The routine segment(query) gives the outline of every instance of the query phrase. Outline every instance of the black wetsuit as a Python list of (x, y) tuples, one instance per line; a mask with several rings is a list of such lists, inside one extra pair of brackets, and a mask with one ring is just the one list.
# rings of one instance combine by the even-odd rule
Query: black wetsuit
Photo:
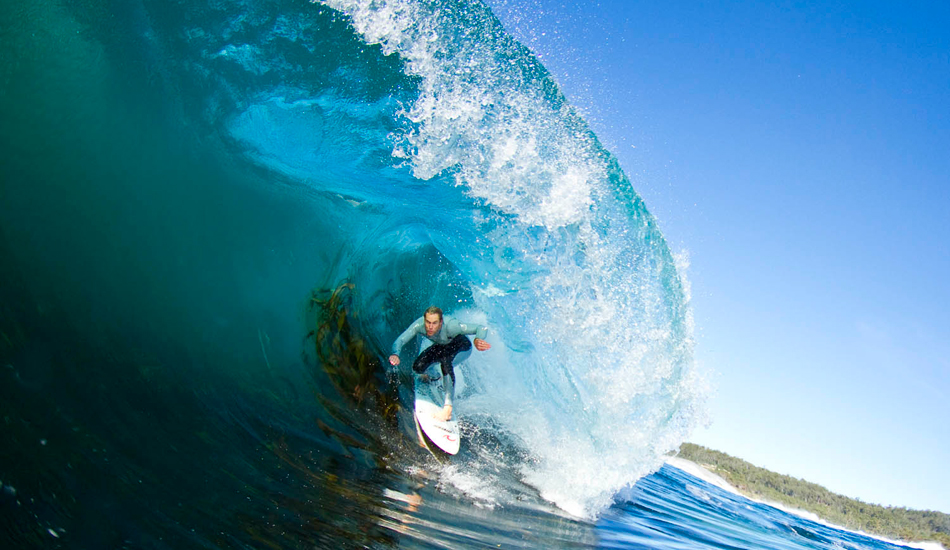
[(412, 367), (415, 372), (421, 374), (432, 364), (436, 363), (440, 363), (443, 376), (451, 376), (453, 384), (455, 380), (453, 361), (456, 355), (464, 351), (468, 351), (472, 348), (472, 344), (465, 335), (459, 334), (454, 337), (448, 344), (433, 344), (421, 353), (414, 362)]

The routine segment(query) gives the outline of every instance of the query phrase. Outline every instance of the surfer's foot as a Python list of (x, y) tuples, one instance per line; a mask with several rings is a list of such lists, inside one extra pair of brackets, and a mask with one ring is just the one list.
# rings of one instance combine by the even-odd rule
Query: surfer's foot
[(445, 422), (450, 420), (452, 415), (452, 405), (446, 405), (442, 410), (437, 413), (433, 415), (435, 419), (441, 421)]

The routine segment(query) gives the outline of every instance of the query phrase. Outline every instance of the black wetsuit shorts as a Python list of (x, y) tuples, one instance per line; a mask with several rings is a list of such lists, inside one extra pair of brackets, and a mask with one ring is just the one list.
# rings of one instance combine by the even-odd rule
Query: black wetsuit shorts
[(413, 363), (413, 370), (417, 373), (422, 373), (433, 363), (441, 363), (442, 374), (451, 376), (453, 383), (455, 380), (454, 370), (452, 362), (456, 355), (472, 348), (472, 343), (465, 335), (459, 334), (446, 344), (433, 344), (421, 353)]

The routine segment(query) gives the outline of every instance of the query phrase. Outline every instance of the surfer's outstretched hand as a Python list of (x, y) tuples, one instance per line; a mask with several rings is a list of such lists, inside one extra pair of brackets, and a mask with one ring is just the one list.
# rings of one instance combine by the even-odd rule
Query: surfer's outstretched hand
[(451, 420), (452, 410), (452, 405), (445, 405), (441, 410), (433, 415), (435, 419), (443, 422)]
[(473, 343), (475, 348), (480, 351), (485, 351), (491, 348), (491, 346), (488, 342), (484, 340), (479, 338), (475, 338)]
[(394, 366), (399, 366), (400, 362), (400, 359), (398, 355), (394, 354), (389, 356), (389, 362)]

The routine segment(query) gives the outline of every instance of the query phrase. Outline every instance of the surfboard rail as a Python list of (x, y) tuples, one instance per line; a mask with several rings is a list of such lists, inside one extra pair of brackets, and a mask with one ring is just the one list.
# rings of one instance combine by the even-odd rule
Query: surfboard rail
[(442, 410), (443, 398), (441, 394), (441, 385), (436, 381), (423, 382), (418, 375), (415, 380), (415, 392), (414, 415), (417, 430), (424, 445), (431, 451), (433, 446), (440, 451), (449, 455), (456, 455), (460, 448), (461, 437), (457, 420), (441, 421), (436, 419), (434, 415)]

